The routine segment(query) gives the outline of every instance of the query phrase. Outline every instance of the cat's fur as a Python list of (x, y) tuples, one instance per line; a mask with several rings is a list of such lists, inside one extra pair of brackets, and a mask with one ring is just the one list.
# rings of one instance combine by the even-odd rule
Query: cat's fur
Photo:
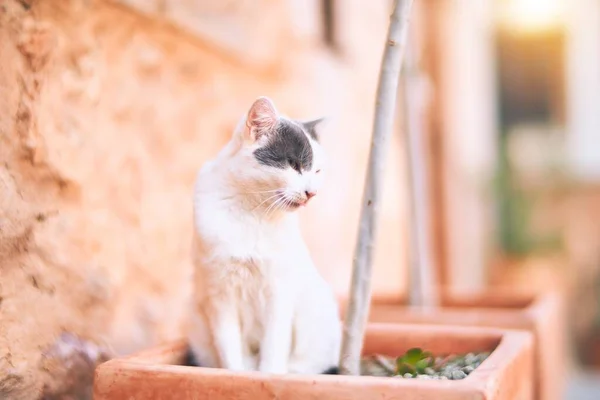
[(194, 243), (195, 285), (189, 341), (194, 358), (200, 366), (225, 368), (235, 370), (255, 370), (271, 373), (332, 373), (339, 360), (341, 329), (337, 305), (333, 292), (316, 270), (300, 232), (296, 210), (305, 204), (318, 190), (321, 184), (325, 160), (316, 132), (318, 121), (298, 122), (280, 116), (269, 98), (258, 98), (236, 129), (230, 141), (214, 159), (203, 166), (197, 178), (194, 195), (195, 233)]

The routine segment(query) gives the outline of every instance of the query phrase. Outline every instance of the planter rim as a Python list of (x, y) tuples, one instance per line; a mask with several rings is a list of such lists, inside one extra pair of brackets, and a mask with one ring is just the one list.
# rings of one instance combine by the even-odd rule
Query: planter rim
[[(555, 299), (561, 296), (557, 289), (550, 289), (543, 292), (531, 290), (515, 289), (507, 287), (495, 287), (464, 292), (460, 292), (448, 288), (441, 291), (441, 295), (442, 301), (446, 299), (475, 300), (494, 299), (500, 303), (504, 300), (508, 302), (520, 302), (525, 304), (521, 307), (517, 307), (508, 305), (506, 307), (500, 306), (480, 306), (468, 307), (471, 309), (499, 309), (522, 310), (538, 306), (544, 303), (549, 299)], [(378, 305), (387, 305), (402, 306), (408, 308), (421, 308), (416, 306), (411, 306), (407, 304), (407, 295), (403, 293), (401, 294), (373, 294), (371, 304)], [(431, 309), (448, 309), (452, 308), (461, 309), (465, 307), (453, 306), (447, 306), (442, 304), (439, 307)], [(338, 302), (346, 303), (348, 299), (347, 296), (337, 296)]]
[(388, 377), (331, 375), (269, 374), (253, 371), (232, 371), (224, 369), (196, 367), (162, 363), (158, 361), (165, 352), (175, 353), (188, 351), (187, 341), (183, 339), (173, 341), (127, 356), (110, 360), (97, 367), (96, 377), (110, 370), (123, 372), (127, 370), (161, 372), (183, 376), (197, 375), (210, 376), (229, 376), (233, 379), (264, 381), (327, 383), (341, 383), (354, 386), (375, 386), (383, 384), (394, 387), (430, 388), (451, 387), (455, 390), (471, 390), (476, 389), (482, 392), (488, 392), (496, 389), (488, 378), (500, 369), (507, 367), (509, 361), (513, 359), (525, 348), (532, 346), (532, 335), (527, 331), (490, 328), (384, 323), (369, 323), (367, 335), (382, 334), (390, 334), (394, 335), (413, 334), (439, 335), (446, 338), (457, 337), (467, 341), (471, 338), (486, 336), (491, 339), (497, 339), (498, 343), (487, 359), (466, 378), (459, 380), (396, 379)]

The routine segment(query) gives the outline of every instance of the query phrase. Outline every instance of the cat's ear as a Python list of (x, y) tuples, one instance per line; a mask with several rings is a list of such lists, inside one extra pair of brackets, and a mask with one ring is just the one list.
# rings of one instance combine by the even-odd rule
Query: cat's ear
[(320, 123), (324, 121), (325, 119), (326, 118), (322, 117), (314, 120), (306, 121), (302, 122), (302, 124), (307, 133), (316, 141), (320, 140), (319, 139), (319, 135), (317, 131), (317, 127)]
[(266, 97), (259, 97), (253, 104), (250, 109), (247, 116), (246, 123), (250, 139), (254, 141), (272, 132), (278, 120), (278, 114), (272, 101)]

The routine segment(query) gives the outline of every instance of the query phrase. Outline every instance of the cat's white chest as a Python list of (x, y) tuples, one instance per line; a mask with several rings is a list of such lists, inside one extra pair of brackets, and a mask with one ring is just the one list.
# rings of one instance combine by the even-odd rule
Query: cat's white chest
[(242, 308), (251, 307), (249, 314), (261, 315), (269, 294), (275, 287), (289, 286), (291, 278), (298, 273), (298, 266), (305, 257), (301, 239), (296, 221), (292, 218), (272, 223), (266, 223), (258, 218), (242, 213), (233, 213), (227, 210), (221, 210), (208, 201), (205, 205), (199, 204), (196, 216), (196, 230), (202, 245), (202, 265), (215, 282), (227, 282), (228, 288), (239, 301)]
[(295, 246), (300, 238), (292, 221), (283, 221), (279, 224), (266, 224), (250, 216), (227, 214), (220, 215), (214, 211), (202, 217), (212, 219), (210, 225), (200, 225), (197, 230), (203, 243), (202, 266), (206, 275), (205, 291), (212, 299), (221, 298), (225, 301), (232, 302), (236, 310), (246, 364), (254, 364), (261, 347), (261, 341), (264, 337), (274, 300), (273, 291), (284, 289), (291, 306), (297, 295), (302, 277), (298, 267), (301, 259)]
[(259, 268), (265, 276), (279, 269), (283, 268), (282, 264), (288, 264), (293, 261), (295, 256), (302, 252), (303, 248), (299, 248), (298, 243), (303, 244), (296, 221), (292, 215), (275, 223), (267, 223), (253, 215), (244, 213), (233, 213), (226, 209), (220, 209), (212, 205), (210, 199), (204, 204), (200, 204), (196, 214), (196, 229), (203, 246), (207, 263), (216, 261), (239, 260), (247, 260), (249, 269)]
[(272, 284), (260, 271), (256, 265), (248, 265), (244, 267), (238, 264), (237, 266), (230, 269), (220, 280), (222, 285), (226, 285), (226, 289), (228, 293), (224, 296), (228, 301), (233, 302), (238, 316), (242, 340), (246, 345), (244, 351), (249, 356), (255, 355), (260, 350), (260, 341), (264, 333), (264, 329), (268, 312), (269, 303), (271, 300), (269, 295)]

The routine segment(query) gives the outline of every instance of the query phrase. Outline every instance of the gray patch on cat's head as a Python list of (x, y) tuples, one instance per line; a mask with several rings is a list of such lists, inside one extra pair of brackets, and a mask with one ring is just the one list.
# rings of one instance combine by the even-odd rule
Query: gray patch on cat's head
[(260, 164), (277, 168), (284, 169), (289, 166), (299, 172), (311, 169), (313, 161), (313, 153), (311, 145), (305, 132), (299, 125), (281, 118), (271, 135), (266, 145), (254, 151), (254, 156)]

